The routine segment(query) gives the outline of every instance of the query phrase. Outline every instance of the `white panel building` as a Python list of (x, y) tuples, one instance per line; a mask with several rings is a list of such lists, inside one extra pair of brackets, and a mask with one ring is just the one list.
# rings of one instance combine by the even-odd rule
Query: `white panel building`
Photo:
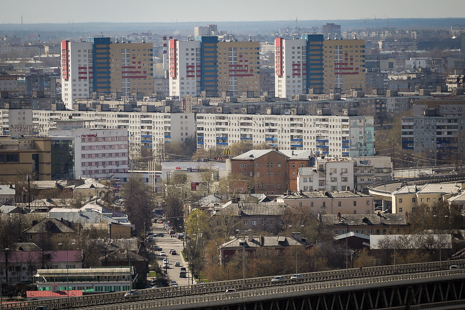
[(306, 51), (307, 41), (303, 39), (296, 39), (292, 40), (282, 40), (282, 47), (281, 51), (282, 55), (282, 75), (275, 75), (275, 93), (277, 98), (292, 98), (292, 96), (307, 93), (306, 75), (302, 74), (293, 74), (294, 68), (301, 68), (306, 66)]
[(93, 74), (93, 44), (90, 42), (78, 42), (62, 41), (61, 62), (61, 73), (62, 95), (62, 99), (66, 108), (72, 110), (73, 108), (73, 100), (80, 98), (89, 98), (92, 92)]
[(303, 115), (268, 115), (246, 114), (215, 114), (197, 113), (197, 147), (207, 149), (217, 147), (227, 147), (234, 143), (243, 142), (255, 145), (266, 143), (273, 147), (281, 149), (300, 150), (310, 150), (316, 155), (323, 155), (329, 157), (343, 157), (366, 156), (374, 155), (374, 129), (373, 116), (325, 116)]
[(200, 51), (201, 43), (200, 41), (179, 41), (172, 38), (169, 43), (169, 84), (170, 96), (174, 96), (182, 98), (188, 95), (196, 96), (200, 96), (201, 63)]
[(303, 167), (299, 169), (297, 180), (297, 189), (305, 192), (318, 190), (333, 191), (339, 191), (354, 190), (354, 161), (350, 159), (322, 159), (318, 158), (315, 163), (315, 167)]

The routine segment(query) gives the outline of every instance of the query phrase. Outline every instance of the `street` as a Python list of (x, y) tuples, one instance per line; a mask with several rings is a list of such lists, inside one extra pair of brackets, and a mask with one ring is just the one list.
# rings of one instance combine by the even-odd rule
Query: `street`
[[(179, 286), (184, 286), (190, 284), (192, 280), (191, 275), (188, 268), (188, 263), (184, 261), (181, 252), (183, 249), (183, 241), (175, 237), (171, 238), (168, 232), (164, 228), (164, 224), (153, 223), (152, 228), (152, 232), (156, 235), (159, 233), (163, 233), (165, 237), (154, 237), (155, 246), (159, 246), (163, 249), (160, 251), (156, 251), (157, 257), (157, 261), (161, 267), (163, 264), (163, 260), (165, 257), (168, 259), (169, 265), (167, 272), (169, 280), (173, 280), (177, 282)], [(185, 267), (187, 271), (187, 278), (179, 278), (181, 267)], [(170, 255), (170, 249), (174, 249), (176, 251), (176, 255)], [(166, 252), (165, 256), (160, 256), (160, 252)], [(175, 267), (176, 262), (180, 263), (180, 267)]]

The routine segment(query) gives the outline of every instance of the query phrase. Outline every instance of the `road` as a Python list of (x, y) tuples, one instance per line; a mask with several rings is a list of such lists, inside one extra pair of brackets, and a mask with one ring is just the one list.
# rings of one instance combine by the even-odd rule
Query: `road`
[[(168, 278), (177, 282), (179, 286), (184, 286), (190, 284), (192, 280), (191, 275), (188, 271), (187, 278), (180, 278), (179, 275), (181, 267), (185, 267), (187, 271), (188, 269), (188, 263), (184, 261), (181, 252), (183, 249), (183, 241), (174, 237), (172, 239), (168, 232), (164, 228), (164, 224), (153, 223), (152, 230), (155, 235), (158, 233), (164, 233), (164, 237), (154, 237), (155, 246), (156, 245), (162, 248), (162, 251), (166, 253), (165, 257), (159, 255), (161, 251), (156, 251), (157, 256), (157, 260), (160, 266), (164, 265), (163, 264), (163, 258), (168, 258), (169, 263), (169, 267), (167, 270)], [(169, 253), (170, 249), (174, 249), (177, 253), (176, 255), (172, 255)], [(175, 267), (175, 262), (180, 262), (180, 267)]]

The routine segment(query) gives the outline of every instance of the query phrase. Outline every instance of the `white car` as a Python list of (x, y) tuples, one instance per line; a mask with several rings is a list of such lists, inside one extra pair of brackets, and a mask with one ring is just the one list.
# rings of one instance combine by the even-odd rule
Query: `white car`
[(166, 256), (166, 253), (163, 251), (161, 251), (160, 254), (160, 256)]
[(296, 274), (292, 275), (290, 279), (293, 280), (302, 279), (303, 277), (303, 275), (301, 274)]
[(270, 281), (273, 282), (277, 282), (284, 281), (287, 279), (283, 276), (276, 276)]

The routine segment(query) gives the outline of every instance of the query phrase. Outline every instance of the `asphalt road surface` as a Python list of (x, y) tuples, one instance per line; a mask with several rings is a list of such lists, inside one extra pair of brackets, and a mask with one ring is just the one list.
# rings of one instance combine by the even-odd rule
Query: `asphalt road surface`
[[(157, 257), (157, 261), (161, 267), (163, 264), (163, 260), (165, 257), (168, 258), (169, 266), (167, 272), (169, 280), (173, 280), (177, 282), (179, 286), (184, 286), (192, 283), (192, 278), (188, 268), (188, 263), (184, 261), (181, 252), (183, 249), (183, 240), (179, 239), (175, 237), (171, 238), (168, 232), (164, 228), (164, 224), (154, 223), (152, 227), (152, 231), (155, 235), (158, 233), (164, 233), (164, 237), (154, 237), (155, 246), (159, 246), (163, 249), (161, 250), (167, 254), (164, 256), (160, 256), (160, 251), (156, 251)], [(187, 271), (187, 278), (179, 278), (181, 267), (185, 267)], [(177, 254), (172, 256), (170, 253), (170, 249), (174, 249)], [(180, 262), (180, 267), (175, 267), (175, 262)]]

